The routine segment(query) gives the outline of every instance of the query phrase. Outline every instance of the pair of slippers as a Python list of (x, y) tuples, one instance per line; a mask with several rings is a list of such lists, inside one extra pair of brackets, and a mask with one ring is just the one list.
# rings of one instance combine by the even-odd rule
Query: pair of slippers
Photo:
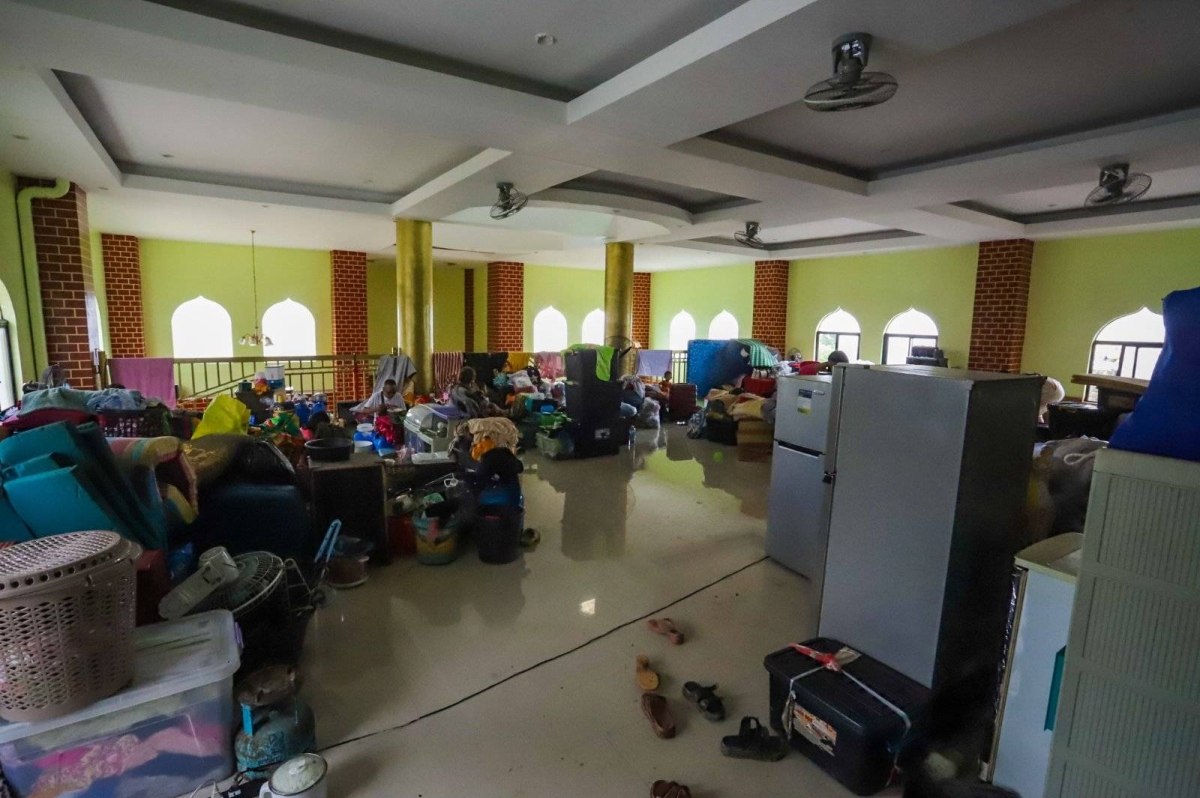
[(772, 735), (769, 729), (763, 726), (756, 717), (748, 716), (742, 719), (738, 734), (723, 737), (721, 741), (721, 753), (727, 757), (765, 761), (778, 761), (786, 755), (788, 748), (787, 742), (783, 737)]
[[(643, 655), (637, 658), (636, 680), (644, 692), (641, 698), (641, 708), (657, 736), (663, 739), (674, 738), (676, 731), (676, 723), (666, 698), (655, 692), (661, 682), (658, 676), (649, 666), (649, 659)], [(725, 710), (722, 699), (715, 693), (717, 685), (706, 686), (696, 682), (690, 681), (684, 684), (682, 692), (685, 698), (695, 704), (705, 718), (715, 723), (725, 719)]]

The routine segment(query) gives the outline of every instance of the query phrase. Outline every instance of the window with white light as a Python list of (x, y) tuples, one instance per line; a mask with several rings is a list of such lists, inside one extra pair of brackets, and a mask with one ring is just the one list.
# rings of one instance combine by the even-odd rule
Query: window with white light
[[(1088, 372), (1094, 374), (1149, 379), (1161, 353), (1165, 339), (1164, 317), (1143, 306), (1139, 311), (1114, 319), (1099, 330), (1092, 344), (1089, 361)], [(1094, 387), (1089, 387), (1085, 397), (1089, 401), (1095, 401), (1098, 393)]]
[(270, 306), (262, 316), (262, 332), (266, 339), (270, 339), (270, 346), (264, 343), (263, 352), (265, 357), (275, 359), (291, 357), (310, 357), (317, 354), (316, 331), (316, 323), (312, 312), (302, 304), (289, 298)]
[(889, 365), (904, 365), (911, 354), (913, 346), (927, 346), (936, 347), (938, 340), (938, 329), (931, 316), (912, 308), (892, 318), (885, 328), (883, 339), (883, 363)]
[(687, 350), (689, 342), (696, 337), (696, 322), (692, 315), (686, 311), (681, 311), (672, 318), (669, 328), (669, 349), (677, 351)]
[(233, 356), (233, 337), (231, 317), (224, 307), (213, 301), (200, 296), (180, 304), (172, 315), (171, 320), (173, 356), (177, 358), (227, 358)]
[(535, 351), (543, 352), (562, 351), (568, 346), (568, 327), (566, 317), (551, 305), (538, 312), (534, 319), (533, 326), (533, 347)]
[(858, 321), (853, 315), (839, 307), (821, 319), (817, 326), (814, 361), (826, 362), (833, 351), (843, 351), (851, 362), (859, 359), (861, 336), (861, 328)]
[(581, 342), (585, 344), (591, 344), (600, 345), (604, 344), (605, 338), (604, 332), (605, 322), (605, 314), (603, 310), (596, 309), (586, 315), (583, 321), (582, 328)]
[(737, 339), (739, 335), (739, 324), (737, 318), (727, 310), (724, 310), (712, 319), (709, 326), (708, 338), (714, 340)]

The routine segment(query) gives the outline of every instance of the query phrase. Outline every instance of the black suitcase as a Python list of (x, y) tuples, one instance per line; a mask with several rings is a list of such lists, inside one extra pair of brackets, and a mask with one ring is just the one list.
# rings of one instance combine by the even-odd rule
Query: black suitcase
[[(596, 374), (596, 367), (599, 354), (597, 350), (588, 349), (564, 352), (564, 372), (569, 383), (587, 384), (606, 382), (599, 379)], [(610, 376), (608, 382), (613, 382), (619, 378), (616, 351), (610, 355), (611, 360), (609, 372)]]
[(623, 441), (627, 440), (628, 432), (628, 422), (616, 418), (612, 423), (601, 424), (593, 423), (572, 424), (571, 431), (575, 447), (575, 458), (586, 458), (602, 456), (609, 456), (617, 454)]
[(620, 415), (621, 389), (619, 383), (594, 381), (589, 383), (576, 383), (568, 382), (565, 389), (566, 411), (572, 420), (580, 423), (605, 426), (615, 424)]
[[(865, 654), (844, 665), (841, 673), (820, 668), (820, 663), (790, 647), (766, 656), (764, 665), (770, 675), (770, 726), (784, 734), (784, 712), (788, 705), (789, 683), (795, 699), (791, 707), (792, 730), (790, 741), (793, 748), (808, 757), (856, 795), (872, 795), (890, 784), (897, 759), (907, 741), (904, 718), (865, 690), (846, 674), (851, 674), (906, 714), (911, 724), (916, 724), (928, 701), (930, 690)], [(819, 637), (802, 644), (821, 652), (834, 654), (844, 647), (840, 641)], [(820, 669), (793, 682), (793, 678), (816, 668)]]

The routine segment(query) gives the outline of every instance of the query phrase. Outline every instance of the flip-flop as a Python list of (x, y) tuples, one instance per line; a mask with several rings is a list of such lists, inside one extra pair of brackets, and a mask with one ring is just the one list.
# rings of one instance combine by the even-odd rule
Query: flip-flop
[(662, 618), (660, 619), (650, 619), (647, 623), (648, 629), (654, 633), (666, 636), (672, 644), (678, 645), (684, 642), (684, 635), (670, 618)]
[(535, 528), (527, 528), (521, 532), (519, 543), (521, 547), (527, 548), (531, 548), (537, 545), (540, 541), (540, 534)]
[(643, 693), (640, 703), (643, 713), (649, 720), (655, 734), (662, 739), (669, 739), (674, 737), (676, 733), (675, 721), (665, 698), (657, 693)]
[(716, 693), (717, 685), (705, 686), (693, 681), (688, 681), (683, 686), (682, 693), (685, 698), (696, 705), (706, 719), (716, 722), (724, 721), (725, 717), (725, 710), (722, 699)]
[(650, 668), (649, 660), (646, 655), (638, 655), (636, 659), (636, 679), (639, 686), (644, 692), (650, 692), (658, 689), (660, 681), (659, 675), (654, 670)]
[(658, 780), (652, 784), (651, 798), (691, 798), (691, 794), (688, 787), (677, 782), (673, 781)]
[(762, 761), (778, 761), (787, 754), (787, 742), (781, 737), (773, 736), (768, 729), (761, 724), (756, 717), (748, 716), (742, 719), (739, 734), (722, 737), (721, 751), (724, 756)]

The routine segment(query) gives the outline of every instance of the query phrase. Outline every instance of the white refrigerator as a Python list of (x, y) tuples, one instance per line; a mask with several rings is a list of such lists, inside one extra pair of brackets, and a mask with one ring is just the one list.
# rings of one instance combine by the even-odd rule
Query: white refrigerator
[(810, 580), (819, 599), (825, 564), (833, 481), (833, 447), (837, 438), (830, 432), (836, 421), (840, 380), (828, 375), (779, 377), (777, 381), (777, 407), (768, 516), (766, 551), (769, 557)]

